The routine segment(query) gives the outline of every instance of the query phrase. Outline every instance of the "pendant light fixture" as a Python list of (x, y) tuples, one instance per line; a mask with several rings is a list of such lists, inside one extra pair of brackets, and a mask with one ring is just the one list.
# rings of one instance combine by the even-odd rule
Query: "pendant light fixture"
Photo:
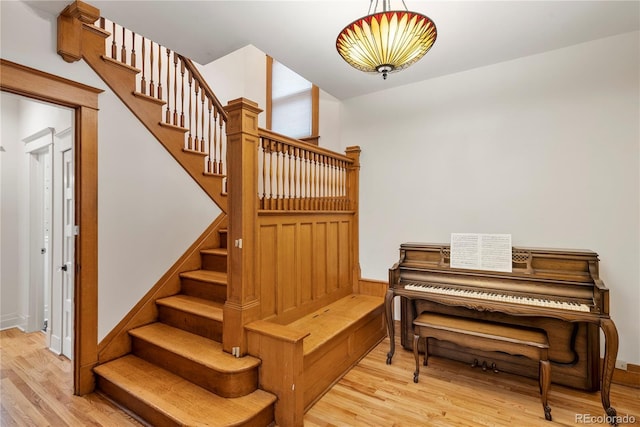
[(338, 52), (347, 63), (359, 70), (370, 73), (380, 73), (385, 80), (388, 74), (406, 68), (421, 59), (433, 45), (437, 36), (436, 26), (430, 18), (422, 14), (408, 11), (403, 1), (404, 11), (390, 10), (390, 0), (381, 0), (382, 11), (376, 11), (378, 7), (378, 0), (371, 0), (368, 15), (361, 18), (346, 26), (337, 37), (336, 46)]

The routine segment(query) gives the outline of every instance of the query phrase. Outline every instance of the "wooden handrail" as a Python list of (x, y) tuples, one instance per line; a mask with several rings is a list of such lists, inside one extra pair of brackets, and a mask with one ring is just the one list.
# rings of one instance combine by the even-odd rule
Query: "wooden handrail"
[(305, 142), (299, 139), (295, 139), (263, 128), (259, 128), (259, 133), (260, 137), (276, 141), (280, 141), (288, 145), (299, 148), (316, 153), (321, 154), (350, 163), (354, 161), (345, 155), (311, 144)]
[(192, 74), (196, 80), (198, 80), (201, 87), (207, 95), (213, 102), (215, 106), (220, 112), (225, 122), (228, 120), (228, 115), (224, 108), (195, 65), (191, 60), (182, 55), (178, 54), (177, 55), (184, 63), (186, 67)]

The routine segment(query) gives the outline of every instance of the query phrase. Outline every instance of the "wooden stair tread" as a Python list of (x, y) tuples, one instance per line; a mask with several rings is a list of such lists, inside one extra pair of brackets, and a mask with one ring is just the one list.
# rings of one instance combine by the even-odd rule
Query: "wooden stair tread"
[(176, 309), (216, 321), (223, 322), (223, 305), (222, 303), (182, 294), (172, 296), (163, 298), (156, 300), (156, 304)]
[(287, 325), (301, 331), (307, 331), (311, 333), (304, 339), (304, 353), (307, 354), (311, 351), (329, 340), (368, 314), (382, 307), (384, 303), (385, 298), (359, 294), (351, 294), (332, 303), (293, 322)]
[(206, 282), (226, 285), (227, 281), (227, 274), (223, 272), (220, 272), (208, 270), (195, 270), (191, 271), (180, 273), (180, 277), (195, 280)]
[(228, 252), (227, 248), (210, 248), (206, 249), (202, 249), (199, 253), (210, 255), (218, 255), (225, 256), (229, 253)]
[(251, 356), (239, 358), (224, 352), (220, 343), (162, 323), (158, 322), (128, 331), (131, 335), (172, 352), (207, 367), (223, 373), (236, 373), (257, 368), (260, 364), (260, 360)]
[(132, 355), (128, 355), (96, 367), (94, 371), (103, 378), (176, 421), (177, 425), (201, 425), (220, 426), (239, 425), (251, 419), (254, 415), (275, 402), (276, 396), (259, 389), (245, 396), (237, 398), (223, 398), (200, 387), (151, 363)]

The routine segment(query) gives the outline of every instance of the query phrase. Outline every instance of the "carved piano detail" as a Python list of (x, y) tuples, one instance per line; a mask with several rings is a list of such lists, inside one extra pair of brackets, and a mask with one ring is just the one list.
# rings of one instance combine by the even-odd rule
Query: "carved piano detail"
[[(512, 248), (512, 273), (450, 268), (450, 245), (407, 243), (400, 246), (400, 259), (389, 271), (389, 287), (385, 300), (390, 347), (386, 363), (391, 363), (395, 350), (392, 304), (395, 296), (401, 296), (401, 344), (408, 349), (412, 349), (413, 339), (412, 321), (421, 313), (428, 311), (538, 328), (546, 331), (549, 338), (549, 358), (553, 364), (552, 382), (591, 391), (600, 389), (602, 404), (608, 416), (615, 417), (616, 411), (610, 404), (609, 393), (618, 347), (617, 329), (609, 316), (609, 293), (598, 274), (598, 254), (585, 250), (564, 250), (529, 248)], [(490, 352), (485, 353), (437, 341), (429, 346), (429, 353), (470, 363), (476, 359), (494, 363), (501, 370), (533, 377), (537, 377), (537, 366), (505, 354)], [(604, 364), (600, 370), (600, 328), (605, 338)]]

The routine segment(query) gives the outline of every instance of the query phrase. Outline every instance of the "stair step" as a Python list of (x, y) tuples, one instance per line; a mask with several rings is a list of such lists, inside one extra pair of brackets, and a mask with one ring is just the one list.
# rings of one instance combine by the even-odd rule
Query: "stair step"
[(239, 397), (250, 393), (258, 388), (258, 368), (261, 361), (256, 358), (249, 356), (238, 358), (224, 352), (220, 343), (170, 326), (162, 323), (157, 322), (131, 330), (129, 334), (133, 337), (133, 352), (136, 356), (140, 357), (174, 373), (212, 392), (224, 397)]
[(181, 278), (194, 280), (204, 282), (216, 284), (222, 284), (226, 285), (227, 281), (227, 272), (221, 272), (205, 270), (195, 270), (191, 271), (180, 273)]
[(128, 355), (94, 368), (97, 378), (98, 388), (122, 405), (131, 410), (153, 425), (210, 426), (228, 426), (232, 425), (255, 426), (265, 426), (273, 424), (275, 396), (262, 390), (257, 390), (245, 396), (236, 398), (223, 398), (157, 366), (132, 355)]
[(228, 251), (227, 248), (210, 248), (208, 249), (202, 249), (200, 253), (212, 255), (227, 256)]
[(223, 307), (223, 303), (188, 295), (181, 294), (156, 300), (156, 304), (158, 308), (159, 320), (169, 325), (215, 341), (221, 341), (222, 337)]
[(186, 271), (180, 274), (181, 284), (181, 293), (192, 296), (215, 301), (222, 302), (226, 301), (227, 291), (227, 276), (226, 272), (203, 270)]
[(226, 248), (210, 248), (208, 249), (204, 249), (200, 251), (202, 263), (202, 269), (207, 270), (227, 273), (227, 255), (228, 253)]

